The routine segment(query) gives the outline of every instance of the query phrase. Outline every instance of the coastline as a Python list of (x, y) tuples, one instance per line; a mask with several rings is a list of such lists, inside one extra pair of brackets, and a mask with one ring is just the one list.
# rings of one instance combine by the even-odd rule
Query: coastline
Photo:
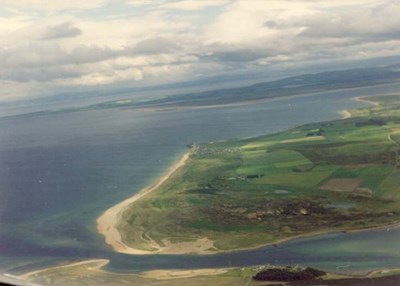
[(339, 113), (342, 117), (342, 119), (347, 119), (351, 117), (352, 115), (349, 111), (345, 109), (346, 110), (343, 110), (339, 111)]
[[(378, 106), (379, 104), (380, 103), (367, 99), (370, 97), (368, 96), (357, 96), (353, 98), (356, 101), (365, 103), (369, 104), (373, 106)], [(350, 113), (347, 109), (343, 109), (345, 110), (341, 110), (338, 112), (342, 117), (342, 119), (347, 119), (352, 117), (351, 111)]]
[[(185, 254), (208, 255), (255, 249), (279, 244), (297, 239), (310, 238), (321, 235), (325, 235), (339, 233), (351, 233), (396, 228), (400, 228), (400, 222), (390, 223), (392, 224), (364, 228), (360, 229), (333, 229), (316, 231), (292, 236), (288, 237), (272, 242), (250, 247), (239, 248), (231, 250), (221, 250), (213, 247), (213, 242), (206, 237), (197, 240), (192, 242), (185, 242), (173, 244), (162, 247), (150, 238), (147, 244), (155, 250), (144, 250), (131, 247), (124, 243), (120, 233), (117, 228), (124, 210), (129, 206), (146, 195), (157, 189), (161, 185), (177, 170), (184, 165), (190, 154), (188, 151), (182, 158), (170, 167), (169, 171), (158, 179), (156, 184), (143, 189), (138, 193), (131, 197), (105, 211), (97, 220), (97, 228), (98, 232), (105, 236), (106, 243), (111, 246), (113, 250), (121, 253), (137, 255), (166, 254)], [(369, 97), (363, 96), (356, 96), (354, 100), (365, 102), (376, 106), (380, 103), (366, 99)], [(342, 119), (350, 118), (353, 115), (347, 110), (338, 111), (342, 115)], [(209, 248), (199, 247), (197, 244), (208, 244)], [(208, 249), (214, 248), (213, 251)]]
[(25, 281), (29, 280), (32, 276), (35, 276), (44, 272), (51, 270), (61, 269), (66, 268), (78, 266), (89, 264), (96, 264), (93, 266), (89, 268), (92, 269), (100, 269), (109, 263), (109, 259), (91, 259), (89, 260), (85, 260), (77, 262), (67, 264), (59, 266), (55, 266), (41, 269), (28, 272), (18, 276), (16, 276), (19, 280)]
[(274, 245), (275, 246), (280, 244), (298, 239), (307, 239), (322, 235), (326, 235), (342, 233), (354, 233), (378, 230), (389, 230), (393, 228), (400, 228), (400, 222), (390, 223), (390, 224), (360, 229), (336, 229), (316, 231), (292, 236), (288, 237), (272, 242), (250, 247), (240, 248), (232, 250), (220, 250), (216, 249), (212, 251), (205, 251), (196, 247), (195, 244), (201, 242), (205, 243), (212, 242), (205, 237), (192, 242), (183, 242), (185, 247), (178, 246), (174, 248), (162, 247), (152, 240), (149, 244), (156, 249), (153, 251), (149, 251), (135, 248), (129, 246), (123, 242), (120, 233), (117, 228), (119, 221), (124, 210), (132, 204), (155, 190), (160, 186), (181, 167), (184, 166), (191, 152), (190, 151), (185, 153), (182, 157), (169, 168), (168, 172), (160, 177), (154, 185), (145, 188), (133, 196), (106, 210), (97, 220), (97, 229), (100, 234), (104, 235), (106, 243), (115, 251), (120, 253), (136, 255), (169, 254), (178, 255), (185, 254), (208, 255), (250, 250)]
[(156, 182), (154, 185), (143, 189), (131, 197), (106, 210), (97, 220), (97, 231), (105, 237), (105, 242), (116, 251), (122, 253), (139, 255), (150, 254), (154, 254), (160, 251), (146, 251), (130, 247), (123, 242), (122, 238), (117, 226), (124, 210), (133, 203), (155, 190), (160, 186), (176, 171), (185, 164), (190, 155), (190, 151), (184, 154), (181, 158), (170, 167), (166, 174), (162, 175)]
[[(83, 271), (95, 272), (107, 275), (119, 275), (119, 273), (110, 272), (102, 268), (111, 262), (107, 259), (89, 259), (76, 262), (68, 263), (64, 265), (49, 267), (32, 271), (16, 276), (17, 275), (6, 274), (5, 277), (9, 277), (14, 279), (21, 283), (26, 282), (33, 286), (38, 286), (40, 285), (29, 282), (33, 279), (46, 276), (46, 272), (59, 273), (75, 267), (80, 267)], [(137, 273), (121, 274), (120, 275), (127, 275), (133, 277), (155, 280), (167, 280), (191, 278), (202, 276), (214, 276), (223, 274), (234, 268), (200, 268), (198, 269), (171, 269), (149, 270)]]
[[(27, 273), (20, 276), (13, 276), (17, 282), (13, 282), (12, 285), (30, 285), (34, 286), (47, 285), (112, 285), (189, 285), (252, 285), (259, 284), (251, 278), (264, 269), (273, 269), (276, 267), (269, 265), (257, 265), (245, 267), (213, 268), (185, 269), (172, 269), (152, 270), (136, 273), (117, 273), (102, 269), (109, 261), (102, 259), (96, 260), (87, 260), (54, 267), (51, 267)], [(342, 282), (355, 282), (355, 285), (367, 285), (363, 282), (370, 282), (373, 278), (377, 284), (366, 283), (369, 285), (397, 285), (396, 283), (400, 277), (400, 269), (396, 268), (381, 268), (370, 271), (364, 272), (341, 272), (323, 269), (324, 273), (322, 279), (318, 282), (328, 285), (342, 285)], [(275, 282), (271, 281), (266, 281), (268, 285)], [(382, 284), (379, 282), (385, 282), (387, 281), (392, 282)], [(305, 265), (300, 267), (305, 270)], [(278, 270), (284, 268), (278, 266)], [(337, 283), (331, 284), (332, 280)], [(94, 281), (94, 284), (89, 282)], [(296, 285), (292, 283), (289, 285)], [(351, 285), (347, 283), (345, 285)]]
[[(276, 241), (258, 245), (250, 247), (238, 248), (231, 250), (217, 250), (212, 252), (202, 253), (194, 253), (197, 255), (209, 255), (227, 253), (241, 251), (245, 251), (254, 250), (260, 248), (272, 246), (277, 247), (283, 243), (290, 242), (301, 239), (311, 239), (318, 236), (338, 234), (342, 233), (345, 234), (349, 234), (363, 232), (384, 230), (389, 231), (395, 228), (400, 228), (400, 222), (395, 222), (390, 224), (358, 229), (339, 229), (323, 230), (306, 233), (292, 236), (280, 239)], [(173, 254), (182, 254), (180, 253), (170, 253)]]
[[(343, 88), (339, 89), (322, 91), (318, 92), (313, 92), (301, 94), (289, 95), (281, 97), (263, 98), (257, 99), (245, 100), (238, 102), (225, 103), (217, 104), (193, 105), (171, 105), (173, 106), (165, 105), (137, 107), (127, 107), (121, 106), (121, 108), (133, 108), (142, 110), (153, 111), (168, 111), (177, 109), (182, 110), (199, 110), (203, 109), (224, 108), (234, 107), (248, 105), (252, 105), (260, 103), (280, 101), (281, 100), (288, 100), (298, 98), (317, 96), (321, 95), (321, 93), (330, 92), (336, 92), (349, 90), (360, 89), (364, 89), (368, 87), (353, 87), (351, 88)], [(370, 96), (357, 96), (352, 98), (357, 101), (369, 103), (373, 105), (378, 105), (378, 103), (363, 98), (367, 98)], [(373, 86), (387, 85), (391, 85), (389, 84), (379, 84)]]
[(143, 272), (138, 274), (139, 277), (145, 278), (161, 280), (169, 280), (174, 279), (191, 278), (201, 276), (207, 276), (220, 275), (225, 273), (231, 268), (203, 268), (199, 269), (187, 269), (189, 270), (181, 269), (177, 269), (155, 270), (151, 270)]
[(358, 96), (354, 98), (356, 101), (363, 102), (367, 103), (373, 106), (378, 106), (379, 104), (379, 103), (368, 99), (368, 96)]

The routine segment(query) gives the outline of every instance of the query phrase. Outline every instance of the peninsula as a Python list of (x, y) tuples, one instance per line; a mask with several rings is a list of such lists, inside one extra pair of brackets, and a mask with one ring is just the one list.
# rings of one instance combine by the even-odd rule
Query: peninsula
[(175, 254), (210, 254), (216, 252), (252, 248), (301, 236), (334, 231), (350, 231), (384, 226), (400, 222), (400, 95), (385, 95), (366, 99), (376, 103), (370, 107), (349, 111), (352, 116), (345, 119), (304, 125), (279, 133), (249, 139), (197, 144), (153, 186), (106, 211), (98, 220), (98, 231), (105, 236), (106, 242), (117, 251), (132, 254), (170, 253)]

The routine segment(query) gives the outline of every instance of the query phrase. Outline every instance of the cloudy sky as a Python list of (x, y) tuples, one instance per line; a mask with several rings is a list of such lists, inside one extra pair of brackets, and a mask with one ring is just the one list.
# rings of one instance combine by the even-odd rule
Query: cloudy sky
[(299, 66), (317, 62), (324, 63), (396, 55), (400, 55), (400, 0), (298, 0), (178, 0), (0, 0), (0, 102), (39, 97), (59, 91), (83, 87), (99, 88), (114, 86), (147, 86), (192, 80), (238, 72), (248, 72), (270, 67)]

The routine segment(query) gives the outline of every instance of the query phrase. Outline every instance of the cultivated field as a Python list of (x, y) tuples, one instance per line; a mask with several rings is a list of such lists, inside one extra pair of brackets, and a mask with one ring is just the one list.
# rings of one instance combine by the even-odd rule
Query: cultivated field
[(399, 158), (400, 120), (400, 95), (388, 95), (369, 99), (380, 103), (371, 107), (357, 110), (351, 110), (353, 117), (341, 120), (304, 125), (276, 134), (243, 140), (197, 144), (192, 147), (192, 153), (185, 166), (179, 169), (156, 190), (137, 201), (123, 213), (118, 228), (125, 244), (135, 248), (150, 251), (165, 248), (170, 253), (208, 253), (254, 247), (283, 240), (291, 237), (329, 231), (362, 229), (386, 225), (400, 221), (400, 162)]

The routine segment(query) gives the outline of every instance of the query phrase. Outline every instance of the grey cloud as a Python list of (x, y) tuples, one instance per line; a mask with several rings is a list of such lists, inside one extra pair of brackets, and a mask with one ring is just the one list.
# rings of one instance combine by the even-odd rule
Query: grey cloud
[(264, 25), (265, 26), (271, 28), (275, 28), (279, 26), (279, 25), (276, 21), (270, 20), (269, 20), (265, 22)]
[(21, 46), (13, 49), (4, 50), (0, 50), (0, 63), (3, 68), (27, 68), (46, 67), (58, 65), (73, 64), (80, 64), (98, 62), (117, 57), (120, 55), (125, 53), (125, 50), (118, 51), (107, 48), (102, 48), (94, 46), (79, 46), (69, 52), (66, 51), (57, 44), (34, 44)]
[(155, 37), (157, 38), (152, 38), (144, 40), (136, 44), (131, 50), (132, 53), (148, 55), (162, 54), (169, 53), (173, 53), (181, 49), (181, 47), (179, 46), (174, 42), (173, 41), (163, 37)]
[(97, 62), (110, 59), (119, 57), (125, 53), (125, 50), (113, 50), (109, 48), (103, 48), (95, 46), (78, 46), (77, 48), (73, 49), (70, 53), (66, 55), (67, 59), (66, 63), (76, 64), (83, 63), (88, 63)]
[(217, 51), (206, 57), (209, 58), (215, 59), (219, 61), (226, 62), (245, 62), (254, 61), (268, 56), (267, 52), (263, 50), (251, 49), (236, 49), (238, 50), (233, 50)]
[(10, 69), (6, 69), (0, 70), (0, 77), (4, 80), (8, 80), (18, 82), (30, 82), (34, 81), (41, 82), (46, 82), (54, 80), (61, 79), (75, 78), (81, 76), (81, 73), (76, 69), (71, 69), (64, 67), (60, 66), (51, 67), (41, 68), (42, 67), (34, 68), (26, 68)]
[(400, 38), (400, 19), (398, 15), (400, 12), (400, 3), (396, 1), (390, 1), (371, 9), (360, 9), (356, 11), (349, 11), (333, 14), (322, 14), (317, 17), (309, 19), (304, 22), (305, 30), (299, 35), (311, 38), (354, 38), (364, 42), (367, 41), (382, 41)]
[(70, 23), (63, 23), (55, 26), (49, 27), (48, 27), (44, 33), (42, 39), (50, 40), (64, 38), (69, 38), (78, 36), (82, 34), (82, 32), (79, 28), (75, 27)]
[[(73, 78), (81, 76), (80, 72), (85, 73), (88, 71), (82, 65), (95, 65), (100, 62), (115, 59), (124, 56), (131, 57), (139, 54), (162, 53), (179, 49), (172, 41), (151, 39), (151, 41), (142, 42), (133, 47), (127, 47), (120, 49), (112, 49), (107, 47), (89, 46), (82, 45), (75, 48), (70, 51), (65, 50), (58, 44), (54, 42), (47, 42), (28, 44), (17, 47), (8, 49), (0, 49), (0, 78), (18, 82), (41, 81), (50, 81), (54, 79), (69, 78)], [(187, 62), (187, 59), (178, 57), (176, 61), (168, 63), (175, 65)], [(119, 70), (125, 67), (115, 66)], [(153, 63), (152, 66), (157, 66), (157, 63)], [(159, 43), (158, 47), (155, 43)]]

